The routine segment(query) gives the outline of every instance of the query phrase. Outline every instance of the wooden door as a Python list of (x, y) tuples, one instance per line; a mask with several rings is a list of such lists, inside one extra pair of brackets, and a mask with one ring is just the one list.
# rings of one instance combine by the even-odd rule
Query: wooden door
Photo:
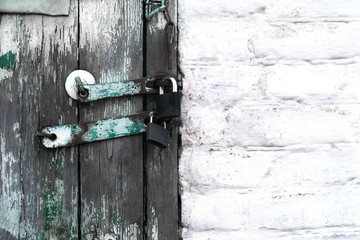
[[(0, 68), (0, 239), (137, 239), (179, 239), (179, 232), (177, 156), (178, 134), (176, 127), (171, 132), (171, 145), (169, 149), (163, 150), (146, 143), (143, 135), (134, 136), (57, 149), (46, 149), (35, 135), (43, 127), (99, 120), (154, 109), (154, 97), (143, 96), (108, 99), (90, 103), (80, 103), (69, 98), (65, 90), (64, 81), (69, 73), (77, 69), (83, 69), (92, 73), (98, 82), (109, 82), (136, 78), (160, 72), (176, 73), (176, 41), (172, 46), (170, 53), (173, 59), (172, 68), (168, 68), (168, 52), (166, 41), (164, 16), (161, 12), (146, 22), (144, 15), (144, 3), (140, 0), (71, 0), (70, 16), (53, 17), (40, 15), (2, 14), (0, 18)], [(169, 10), (176, 24), (176, 1), (169, 0)]]

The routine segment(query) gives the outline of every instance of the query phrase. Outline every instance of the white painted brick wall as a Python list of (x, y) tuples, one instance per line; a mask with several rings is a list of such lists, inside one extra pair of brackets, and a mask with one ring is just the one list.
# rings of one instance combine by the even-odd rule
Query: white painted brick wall
[(180, 64), (185, 74), (183, 94), (183, 126), (181, 130), (183, 147), (180, 162), (183, 238), (190, 240), (299, 240), (360, 239), (360, 2), (356, 0), (243, 0), (209, 0), (203, 1), (179, 0), (180, 38)]

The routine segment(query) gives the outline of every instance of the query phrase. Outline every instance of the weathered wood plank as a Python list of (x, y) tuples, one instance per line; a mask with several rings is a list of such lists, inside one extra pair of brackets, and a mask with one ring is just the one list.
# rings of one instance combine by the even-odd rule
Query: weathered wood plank
[[(81, 206), (81, 230), (83, 239), (142, 239), (143, 220), (143, 137), (142, 135), (87, 144), (80, 146)], [(100, 1), (94, 0), (80, 0), (80, 68), (87, 70), (93, 74), (99, 83), (111, 82), (142, 77), (142, 46), (143, 42), (142, 33), (142, 0), (131, 1), (117, 0)], [(106, 99), (90, 103), (80, 103), (80, 122), (87, 122), (132, 114), (143, 110), (142, 97), (127, 97), (123, 98)]]
[[(147, 239), (165, 239), (170, 240), (179, 239), (178, 206), (178, 156), (177, 152), (178, 142), (178, 129), (173, 129), (170, 134), (171, 138), (171, 143), (168, 149), (162, 150), (147, 143), (146, 163), (146, 183), (147, 201), (146, 205), (147, 213)], [(167, 41), (165, 31), (166, 22), (163, 13), (157, 13), (147, 22), (146, 57), (146, 64), (147, 74), (155, 74), (161, 72), (165, 72), (170, 73), (176, 76), (177, 70), (177, 57), (176, 52), (177, 46), (176, 31), (174, 34), (174, 41), (171, 47), (172, 69), (168, 69), (168, 56)], [(175, 32), (177, 25), (177, 0), (170, 0), (168, 6), (172, 20), (175, 24)], [(148, 97), (147, 101), (149, 109), (151, 108), (150, 103), (154, 102), (153, 97)]]
[[(18, 143), (19, 139), (19, 121), (21, 114), (20, 110), (18, 106), (20, 99), (18, 92), (20, 85), (20, 81), (14, 81), (17, 77), (19, 73), (14, 71), (14, 67), (7, 67), (12, 64), (6, 58), (2, 58), (2, 62), (0, 72), (0, 158), (0, 239), (17, 239), (20, 234), (20, 218), (22, 202), (21, 195), (22, 193), (20, 167), (21, 147)], [(4, 56), (9, 55), (10, 51), (17, 54), (19, 49), (16, 43), (20, 33), (18, 23), (20, 19), (18, 16), (1, 15), (0, 20), (0, 55)]]
[(9, 13), (38, 13), (48, 15), (69, 15), (70, 0), (48, 0), (44, 1), (32, 0), (1, 0), (0, 12)]
[(0, 29), (0, 48), (2, 54), (11, 50), (15, 55), (15, 64), (13, 72), (0, 74), (0, 102), (1, 112), (6, 113), (0, 115), (1, 137), (1, 155), (0, 160), (2, 168), (1, 176), (0, 205), (0, 239), (77, 239), (78, 235), (77, 220), (77, 154), (76, 148), (68, 148), (57, 150), (47, 150), (35, 135), (38, 130), (45, 126), (77, 122), (77, 106), (71, 104), (64, 88), (64, 81), (68, 73), (77, 67), (76, 53), (77, 39), (77, 4), (73, 0), (69, 17), (48, 17), (37, 15), (2, 15)]

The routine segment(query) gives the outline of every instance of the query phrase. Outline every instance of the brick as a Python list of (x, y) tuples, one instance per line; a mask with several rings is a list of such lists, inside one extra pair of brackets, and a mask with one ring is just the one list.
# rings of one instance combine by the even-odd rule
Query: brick
[(185, 21), (188, 19), (200, 19), (207, 18), (205, 19), (230, 17), (235, 18), (240, 18), (253, 15), (259, 13), (261, 14), (265, 12), (266, 8), (269, 4), (266, 2), (257, 0), (255, 1), (244, 1), (224, 0), (220, 2), (215, 0), (209, 0), (201, 2), (199, 1), (184, 0), (179, 2), (179, 11), (183, 13), (180, 17), (181, 21)]
[(225, 66), (243, 63), (271, 65), (281, 62), (288, 64), (293, 64), (299, 62), (311, 62), (316, 64), (330, 60), (339, 63), (343, 63), (344, 59), (352, 59), (347, 61), (351, 63), (357, 62), (360, 54), (360, 47), (357, 43), (360, 36), (360, 22), (345, 23), (341, 22), (326, 23), (328, 22), (300, 23), (277, 22), (273, 23), (259, 22), (246, 22), (236, 19), (227, 19), (215, 22), (200, 20), (193, 21), (185, 27), (180, 28), (180, 61), (183, 66), (216, 66), (220, 65)]
[(207, 104), (220, 103), (224, 105), (231, 105), (241, 101), (241, 105), (255, 105), (303, 103), (306, 104), (333, 104), (356, 103), (360, 103), (360, 81), (360, 64), (343, 65), (328, 64), (316, 65), (307, 64), (294, 66), (280, 64), (264, 67), (243, 65), (239, 66), (189, 67), (184, 68), (185, 76), (183, 93), (188, 99), (185, 104), (189, 103), (192, 104), (197, 101), (201, 101)]
[(213, 148), (197, 147), (185, 148), (182, 153), (182, 157), (180, 161), (180, 180), (184, 190), (189, 192), (198, 191), (198, 192), (221, 188), (238, 189), (242, 189), (263, 188), (269, 191), (278, 191), (282, 190), (291, 191), (295, 190), (302, 191), (306, 191), (315, 187), (324, 186), (340, 186), (360, 183), (360, 164), (358, 160), (360, 157), (360, 144), (339, 144), (335, 145), (302, 145), (290, 147), (270, 148), (257, 148), (245, 149), (237, 147), (231, 148)]
[(201, 231), (208, 231), (216, 229), (218, 231), (243, 231), (252, 234), (255, 232), (262, 233), (264, 237), (269, 233), (276, 231), (281, 235), (281, 233), (306, 233), (307, 231), (322, 232), (327, 234), (345, 231), (347, 227), (353, 230), (357, 230), (360, 223), (360, 218), (358, 214), (360, 210), (360, 189), (355, 186), (342, 186), (327, 188), (315, 188), (306, 192), (291, 191), (291, 192), (284, 191), (268, 192), (264, 189), (242, 190), (229, 189), (227, 190), (215, 190), (201, 194), (197, 193), (184, 193), (182, 197), (182, 203), (185, 208), (182, 215), (183, 222), (186, 228)]
[(188, 19), (197, 18), (247, 18), (251, 19), (262, 18), (269, 21), (294, 21), (298, 22), (321, 21), (355, 21), (359, 19), (360, 13), (356, 7), (359, 4), (357, 0), (345, 0), (341, 1), (335, 0), (305, 0), (301, 1), (289, 0), (270, 0), (266, 1), (258, 0), (244, 1), (224, 0), (220, 3), (215, 0), (209, 0), (201, 2), (188, 0), (179, 2), (179, 8), (181, 13), (180, 18), (184, 21)]
[(265, 11), (268, 19), (273, 20), (289, 21), (300, 22), (323, 21), (354, 21), (359, 20), (360, 14), (356, 6), (360, 3), (356, 0), (345, 0), (341, 1), (333, 0), (305, 0), (301, 1), (277, 0), (273, 0), (271, 1), (267, 1), (268, 5)]
[(238, 20), (233, 19), (222, 21), (211, 21), (205, 20), (193, 21), (188, 25), (180, 26), (179, 37), (181, 43), (179, 47), (180, 49), (180, 62), (184, 65), (217, 65), (223, 63), (236, 63), (248, 60), (251, 56), (248, 50), (248, 34), (245, 32), (249, 31), (248, 26), (240, 24)]
[(291, 106), (274, 106), (242, 107), (241, 103), (233, 107), (229, 106), (223, 106), (214, 104), (209, 106), (203, 105), (194, 105), (191, 109), (184, 111), (183, 118), (184, 124), (182, 128), (182, 137), (184, 145), (203, 145), (228, 147), (233, 146), (245, 147), (254, 146), (287, 146), (299, 144), (329, 144), (359, 142), (359, 133), (358, 120), (360, 112), (360, 105), (356, 104), (352, 105), (330, 105), (308, 106), (301, 105)]
[(315, 144), (324, 143), (329, 144), (359, 142), (359, 131), (356, 126), (358, 120), (360, 105), (337, 106), (329, 105), (330, 106), (307, 107), (309, 106), (280, 107), (246, 108), (236, 107), (229, 111), (227, 118), (228, 123), (222, 135), (230, 137), (226, 139), (231, 145), (248, 146), (286, 146), (298, 144)]
[(360, 170), (359, 155), (360, 78), (360, 46), (358, 42), (360, 31), (360, 14), (357, 0), (309, 0), (299, 1), (279, 0), (221, 1), (209, 0), (201, 2), (185, 0), (179, 2), (179, 35), (180, 65), (185, 73), (182, 111), (183, 125), (181, 129), (183, 147), (179, 169), (181, 187), (183, 239), (200, 240), (268, 240), (359, 239), (359, 174)]
[(186, 240), (265, 240), (315, 240), (336, 240), (340, 239), (353, 240), (358, 240), (360, 236), (356, 233), (360, 230), (355, 227), (334, 227), (332, 228), (328, 227), (323, 229), (306, 229), (302, 232), (296, 231), (297, 232), (287, 231), (277, 231), (275, 230), (271, 232), (267, 231), (267, 232), (261, 230), (248, 232), (240, 231), (218, 231), (214, 230), (201, 232), (185, 229), (183, 232), (183, 239)]
[(180, 179), (184, 190), (189, 191), (199, 191), (220, 188), (246, 188), (257, 187), (267, 175), (269, 170), (278, 156), (276, 156), (276, 152), (249, 152), (242, 148), (214, 148), (192, 147), (190, 148), (185, 148), (182, 153), (180, 163)]
[[(280, 22), (278, 23), (273, 23), (256, 26), (256, 22), (252, 27), (253, 31), (249, 36), (252, 50), (257, 61), (264, 64), (273, 64), (281, 60), (292, 61), (302, 61), (323, 60), (330, 59), (334, 60), (357, 57), (360, 53), (360, 46), (357, 42), (360, 36), (360, 22), (344, 23), (329, 23), (321, 22), (297, 24), (293, 23)], [(256, 30), (261, 27), (261, 31)]]

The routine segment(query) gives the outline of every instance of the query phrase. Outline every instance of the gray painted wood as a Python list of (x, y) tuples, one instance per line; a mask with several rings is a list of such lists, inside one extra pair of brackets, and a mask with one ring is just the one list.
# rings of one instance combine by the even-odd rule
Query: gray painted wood
[(37, 15), (1, 15), (0, 32), (0, 45), (1, 55), (11, 50), (15, 55), (15, 65), (14, 70), (0, 70), (0, 133), (1, 140), (0, 159), (1, 166), (0, 185), (0, 239), (76, 239), (78, 235), (77, 218), (78, 187), (77, 178), (77, 148), (68, 148), (53, 150), (46, 149), (35, 135), (38, 130), (46, 126), (77, 122), (77, 106), (69, 100), (64, 88), (64, 81), (68, 73), (77, 67), (76, 53), (77, 29), (77, 7), (75, 1), (72, 1), (70, 16), (55, 18)]
[[(18, 92), (21, 83), (12, 79), (18, 79), (19, 71), (15, 72), (11, 70), (0, 69), (0, 108), (1, 112), (0, 117), (0, 203), (1, 220), (0, 223), (0, 239), (17, 239), (20, 234), (20, 219), (22, 204), (21, 194), (22, 194), (20, 163), (21, 149), (19, 142), (19, 133), (21, 110), (19, 106), (21, 98)], [(11, 39), (17, 39), (19, 35), (17, 24), (21, 19), (17, 16), (1, 15), (0, 30), (1, 36), (7, 36)], [(6, 54), (8, 51), (17, 52), (17, 46), (4, 39), (4, 37), (0, 37), (0, 55)], [(8, 31), (6, 25), (16, 28), (12, 31)]]
[[(147, 239), (161, 239), (172, 240), (179, 239), (178, 190), (178, 154), (177, 150), (178, 144), (178, 130), (174, 129), (170, 132), (171, 138), (171, 143), (168, 149), (162, 150), (149, 144), (147, 146), (145, 166), (146, 172), (146, 189), (147, 195), (146, 199), (147, 233)], [(155, 74), (161, 72), (173, 73), (176, 77), (177, 71), (177, 59), (176, 50), (177, 44), (176, 33), (170, 54), (172, 55), (172, 69), (168, 69), (168, 62), (165, 29), (165, 22), (163, 13), (159, 13), (150, 19), (147, 24), (146, 55), (146, 63), (147, 75)], [(177, 0), (169, 0), (169, 6), (170, 14), (175, 25), (175, 30), (177, 26)], [(148, 108), (153, 108), (154, 97), (147, 97)]]
[(49, 15), (68, 15), (69, 11), (70, 4), (70, 0), (1, 0), (0, 8), (0, 12), (5, 13), (39, 13)]
[[(58, 149), (46, 149), (34, 134), (43, 127), (93, 121), (132, 114), (144, 110), (143, 96), (107, 99), (91, 103), (77, 103), (68, 97), (64, 88), (64, 80), (69, 73), (79, 67), (93, 73), (98, 82), (110, 82), (143, 77), (143, 32), (142, 1), (111, 0), (107, 1), (81, 0), (71, 2), (70, 16), (66, 17), (50, 17), (38, 15), (0, 15), (0, 55), (13, 51), (16, 59), (14, 70), (7, 68), (0, 64), (0, 111), (5, 114), (0, 114), (0, 239), (179, 239), (178, 227), (177, 130), (171, 132), (171, 147), (165, 151), (148, 144), (144, 145), (144, 135), (135, 136)], [(152, 18), (147, 27), (146, 55), (147, 75), (170, 71), (167, 67), (167, 51), (163, 15), (159, 14)], [(176, 44), (172, 47), (173, 65), (171, 73), (176, 74)], [(176, 3), (170, 0), (170, 8), (176, 24)], [(147, 110), (153, 109), (154, 98), (147, 97)], [(77, 45), (81, 50), (77, 57)]]
[[(142, 239), (144, 210), (143, 205), (143, 135), (92, 143), (80, 146), (81, 220), (82, 239)], [(119, 0), (100, 1), (96, 0), (80, 0), (80, 68), (90, 71), (95, 77), (98, 83), (103, 82), (111, 82), (142, 77), (143, 66), (142, 57), (143, 34), (142, 1), (138, 0), (129, 1)], [(80, 122), (86, 122), (132, 114), (143, 110), (142, 96), (100, 100), (92, 103), (80, 103)]]

